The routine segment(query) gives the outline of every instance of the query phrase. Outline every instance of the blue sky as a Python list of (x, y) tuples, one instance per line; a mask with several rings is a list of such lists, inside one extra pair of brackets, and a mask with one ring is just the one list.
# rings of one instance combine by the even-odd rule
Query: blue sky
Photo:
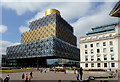
[(19, 28), (21, 25), (29, 27), (28, 26), (30, 25), (28, 25), (24, 22), (28, 19), (32, 18), (37, 12), (28, 12), (22, 15), (17, 15), (16, 12), (10, 9), (2, 8), (2, 24), (7, 26), (8, 27), (8, 31), (7, 29), (6, 33), (2, 34), (2, 40), (6, 41), (15, 42), (20, 42), (21, 38), (21, 31), (20, 33)]
[(58, 3), (53, 2), (49, 3), (45, 2), (44, 3), (40, 2), (36, 2), (32, 3), (28, 2), (20, 2), (22, 3), (14, 2), (5, 2), (3, 3), (2, 4), (2, 24), (0, 28), (3, 30), (1, 32), (0, 30), (0, 34), (2, 34), (2, 39), (0, 42), (1, 44), (2, 42), (2, 47), (0, 50), (0, 52), (5, 54), (6, 48), (8, 46), (19, 44), (20, 44), (21, 40), (21, 34), (24, 32), (29, 30), (28, 26), (29, 26), (28, 22), (29, 22), (42, 17), (45, 16), (45, 11), (50, 8), (54, 8), (59, 10), (61, 12), (61, 16), (67, 21), (74, 27), (74, 35), (77, 36), (77, 43), (79, 48), (79, 44), (80, 38), (81, 36), (85, 36), (86, 32), (90, 31), (92, 27), (93, 27), (106, 24), (110, 24), (118, 21), (118, 19), (114, 17), (109, 16), (109, 14), (112, 9), (116, 3), (117, 2), (71, 2), (56, 2)]

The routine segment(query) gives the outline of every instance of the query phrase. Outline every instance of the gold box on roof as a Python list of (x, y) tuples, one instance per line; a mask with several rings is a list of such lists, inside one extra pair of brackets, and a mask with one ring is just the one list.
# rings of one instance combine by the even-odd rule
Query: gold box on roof
[(71, 44), (76, 45), (76, 38), (73, 34), (69, 32), (64, 28), (55, 23), (51, 24), (32, 30), (29, 31), (22, 34), (22, 43), (24, 43), (32, 41), (39, 40), (44, 38), (51, 37), (55, 36)]

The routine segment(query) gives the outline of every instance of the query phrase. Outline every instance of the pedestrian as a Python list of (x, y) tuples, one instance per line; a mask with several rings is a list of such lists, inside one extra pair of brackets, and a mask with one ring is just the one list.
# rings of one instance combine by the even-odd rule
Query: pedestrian
[(64, 72), (66, 75), (66, 70)]
[(117, 73), (119, 71), (116, 70), (115, 72)]
[(8, 81), (5, 77), (4, 82), (8, 82)]
[(47, 70), (46, 71), (46, 67), (44, 70), (45, 74)]
[(10, 78), (9, 73), (6, 77), (7, 81), (9, 82)]
[(3, 80), (1, 76), (0, 78), (0, 82), (3, 82)]
[(74, 68), (74, 74), (76, 74), (76, 70)]
[(28, 75), (26, 73), (26, 77), (25, 82), (28, 82)]
[(83, 70), (81, 66), (80, 68), (80, 80), (82, 80), (83, 72)]
[(79, 80), (79, 73), (77, 73), (76, 76), (77, 80)]
[(9, 82), (10, 78), (9, 73), (4, 80), (4, 82)]
[(32, 74), (34, 73), (30, 72), (31, 78), (33, 78)]
[(115, 72), (114, 71), (113, 75), (114, 79), (118, 74), (116, 69)]
[(22, 76), (22, 80), (25, 80), (25, 76), (23, 72)]
[(114, 79), (115, 78), (117, 74), (114, 72), (113, 75)]
[(30, 73), (29, 78), (29, 82), (31, 82), (32, 77)]
[(43, 69), (39, 69), (40, 73), (44, 72), (43, 71)]
[(54, 70), (56, 74), (56, 69), (54, 69)]

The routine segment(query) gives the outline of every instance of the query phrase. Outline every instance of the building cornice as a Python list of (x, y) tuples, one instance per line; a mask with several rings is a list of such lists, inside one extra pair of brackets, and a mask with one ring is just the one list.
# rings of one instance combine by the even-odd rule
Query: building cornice
[(120, 61), (114, 60), (110, 61), (84, 61), (79, 63), (105, 63), (116, 62), (120, 62)]
[(112, 10), (109, 15), (116, 17), (120, 17), (119, 13), (120, 15), (120, 1), (118, 1), (114, 8)]
[(83, 43), (87, 43), (92, 42), (105, 40), (114, 39), (118, 37), (120, 37), (120, 34), (116, 35), (118, 34), (114, 35), (111, 37), (108, 36), (103, 38), (102, 37), (98, 39), (93, 39), (91, 40), (89, 39), (85, 41), (86, 40), (82, 40), (81, 39), (80, 44)]
[(112, 32), (101, 33), (93, 35), (89, 35), (81, 37), (80, 38), (92, 37), (99, 36), (105, 34), (115, 33), (115, 31), (110, 31)]

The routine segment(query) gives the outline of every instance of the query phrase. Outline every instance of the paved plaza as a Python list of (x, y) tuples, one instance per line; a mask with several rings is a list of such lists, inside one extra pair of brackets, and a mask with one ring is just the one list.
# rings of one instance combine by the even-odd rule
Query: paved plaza
[[(56, 72), (47, 71), (47, 73), (42, 72), (44, 73), (40, 73), (39, 71), (35, 71), (33, 72), (33, 76), (32, 80), (76, 80), (76, 74), (72, 73), (66, 73), (66, 74), (63, 72), (58, 72), (54, 73)], [(22, 80), (22, 76), (23, 72), (19, 72), (19, 73), (3, 73), (2, 76), (3, 80), (7, 75), (8, 74), (10, 75), (10, 80)], [(89, 72), (85, 71), (83, 76), (83, 80), (87, 80), (89, 76), (99, 76), (104, 75), (102, 76), (109, 75), (105, 72)], [(30, 72), (24, 72), (24, 74), (28, 74), (28, 76)], [(115, 80), (118, 78), (113, 78), (110, 80)]]

